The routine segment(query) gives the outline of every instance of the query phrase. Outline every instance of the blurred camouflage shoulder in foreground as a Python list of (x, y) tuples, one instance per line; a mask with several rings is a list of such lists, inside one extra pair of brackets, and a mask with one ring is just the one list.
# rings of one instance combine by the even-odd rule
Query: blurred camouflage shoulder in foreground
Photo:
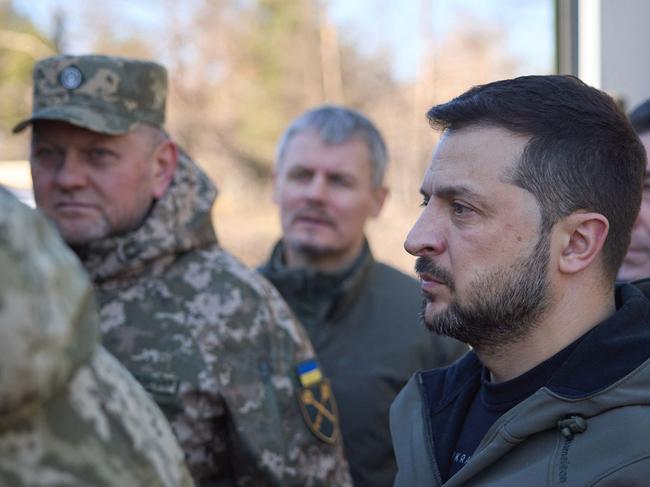
[(97, 342), (98, 336), (96, 312), (89, 283), (80, 265), (44, 217), (20, 203), (4, 189), (0, 187), (0, 267), (2, 274), (0, 285), (0, 485), (18, 486), (192, 486), (179, 449), (163, 416), (139, 385)]
[[(313, 402), (327, 382), (323, 381), (302, 396), (310, 398), (311, 424), (304, 418), (298, 393), (304, 391), (296, 367), (314, 359), (314, 352), (305, 333), (275, 289), (257, 273), (240, 263), (218, 245), (210, 213), (217, 192), (213, 184), (191, 159), (182, 152), (170, 189), (154, 206), (142, 226), (130, 233), (97, 241), (77, 251), (97, 288), (103, 343), (151, 393), (168, 417), (184, 450), (193, 478), (202, 485), (279, 486), (347, 486), (351, 484), (336, 421), (326, 393), (321, 404)], [(319, 437), (314, 425), (323, 426), (324, 437)]]

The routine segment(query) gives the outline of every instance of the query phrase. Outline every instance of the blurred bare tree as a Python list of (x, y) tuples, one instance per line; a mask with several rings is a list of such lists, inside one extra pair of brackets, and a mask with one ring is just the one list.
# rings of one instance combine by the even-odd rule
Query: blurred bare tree
[(40, 58), (57, 53), (55, 44), (40, 32), (36, 28), (28, 19), (21, 16), (14, 10), (11, 3), (7, 0), (0, 0), (0, 145), (2, 152), (0, 159), (11, 159), (21, 157), (25, 152), (24, 141), (11, 136), (11, 129), (14, 123), (29, 113), (31, 88), (31, 72), (34, 61)]
[[(217, 225), (222, 239), (250, 264), (261, 261), (278, 232), (275, 210), (270, 204), (269, 184), (277, 139), (291, 119), (306, 109), (321, 103), (341, 103), (359, 109), (375, 121), (386, 137), (392, 157), (387, 180), (394, 194), (384, 216), (370, 231), (381, 234), (387, 250), (375, 249), (378, 256), (399, 265), (403, 223), (417, 210), (419, 181), (437, 137), (426, 124), (425, 113), (432, 104), (449, 99), (475, 84), (514, 75), (518, 61), (507, 54), (504, 29), (460, 12), (450, 31), (435, 34), (430, 22), (423, 21), (419, 27), (420, 59), (415, 80), (396, 80), (389, 51), (364, 49), (349, 31), (341, 30), (330, 20), (328, 0), (184, 0), (140, 0), (137, 8), (153, 14), (144, 31), (128, 23), (118, 7), (127, 0), (115, 0), (115, 8), (107, 9), (103, 3), (79, 1), (75, 12), (58, 10), (52, 39), (48, 39), (12, 10), (9, 0), (0, 0), (0, 136), (5, 140), (11, 125), (29, 111), (30, 68), (35, 60), (70, 44), (69, 24), (73, 14), (81, 27), (92, 52), (158, 59), (170, 69), (170, 91), (167, 127), (177, 140), (203, 166), (222, 188)], [(431, 19), (432, 0), (420, 0), (421, 19)], [(23, 36), (21, 42), (14, 42), (15, 36)], [(388, 223), (392, 232), (382, 231)], [(21, 154), (26, 157), (26, 143)]]

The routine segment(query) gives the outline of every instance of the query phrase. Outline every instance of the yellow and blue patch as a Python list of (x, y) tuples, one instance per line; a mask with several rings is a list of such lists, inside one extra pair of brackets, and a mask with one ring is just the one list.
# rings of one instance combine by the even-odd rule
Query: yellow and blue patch
[(338, 412), (330, 381), (322, 375), (316, 360), (312, 359), (299, 364), (296, 368), (299, 379), (302, 386), (297, 392), (298, 401), (306, 424), (315, 436), (326, 443), (334, 443), (338, 437)]
[(303, 387), (308, 387), (322, 380), (323, 377), (321, 372), (315, 359), (311, 359), (298, 364), (296, 368), (297, 370), (300, 382)]

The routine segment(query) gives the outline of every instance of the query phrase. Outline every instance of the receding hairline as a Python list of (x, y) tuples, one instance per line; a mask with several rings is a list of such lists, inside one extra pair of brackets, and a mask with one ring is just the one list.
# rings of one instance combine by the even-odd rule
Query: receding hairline
[(317, 134), (322, 142), (327, 146), (335, 146), (345, 143), (350, 140), (357, 139), (367, 147), (371, 171), (371, 183), (374, 188), (382, 187), (389, 159), (388, 150), (384, 138), (379, 130), (370, 119), (360, 112), (348, 107), (335, 105), (322, 105), (305, 112), (292, 121), (283, 133), (278, 143), (276, 151), (276, 168), (279, 169), (283, 163), (290, 143), (299, 134), (311, 131)]

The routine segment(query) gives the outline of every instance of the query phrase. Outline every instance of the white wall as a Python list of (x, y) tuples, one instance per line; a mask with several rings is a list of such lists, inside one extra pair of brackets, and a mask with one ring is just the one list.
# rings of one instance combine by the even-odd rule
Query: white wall
[(628, 110), (650, 97), (650, 0), (579, 0), (579, 12), (578, 53), (579, 76), (586, 82), (602, 89), (624, 101)]

